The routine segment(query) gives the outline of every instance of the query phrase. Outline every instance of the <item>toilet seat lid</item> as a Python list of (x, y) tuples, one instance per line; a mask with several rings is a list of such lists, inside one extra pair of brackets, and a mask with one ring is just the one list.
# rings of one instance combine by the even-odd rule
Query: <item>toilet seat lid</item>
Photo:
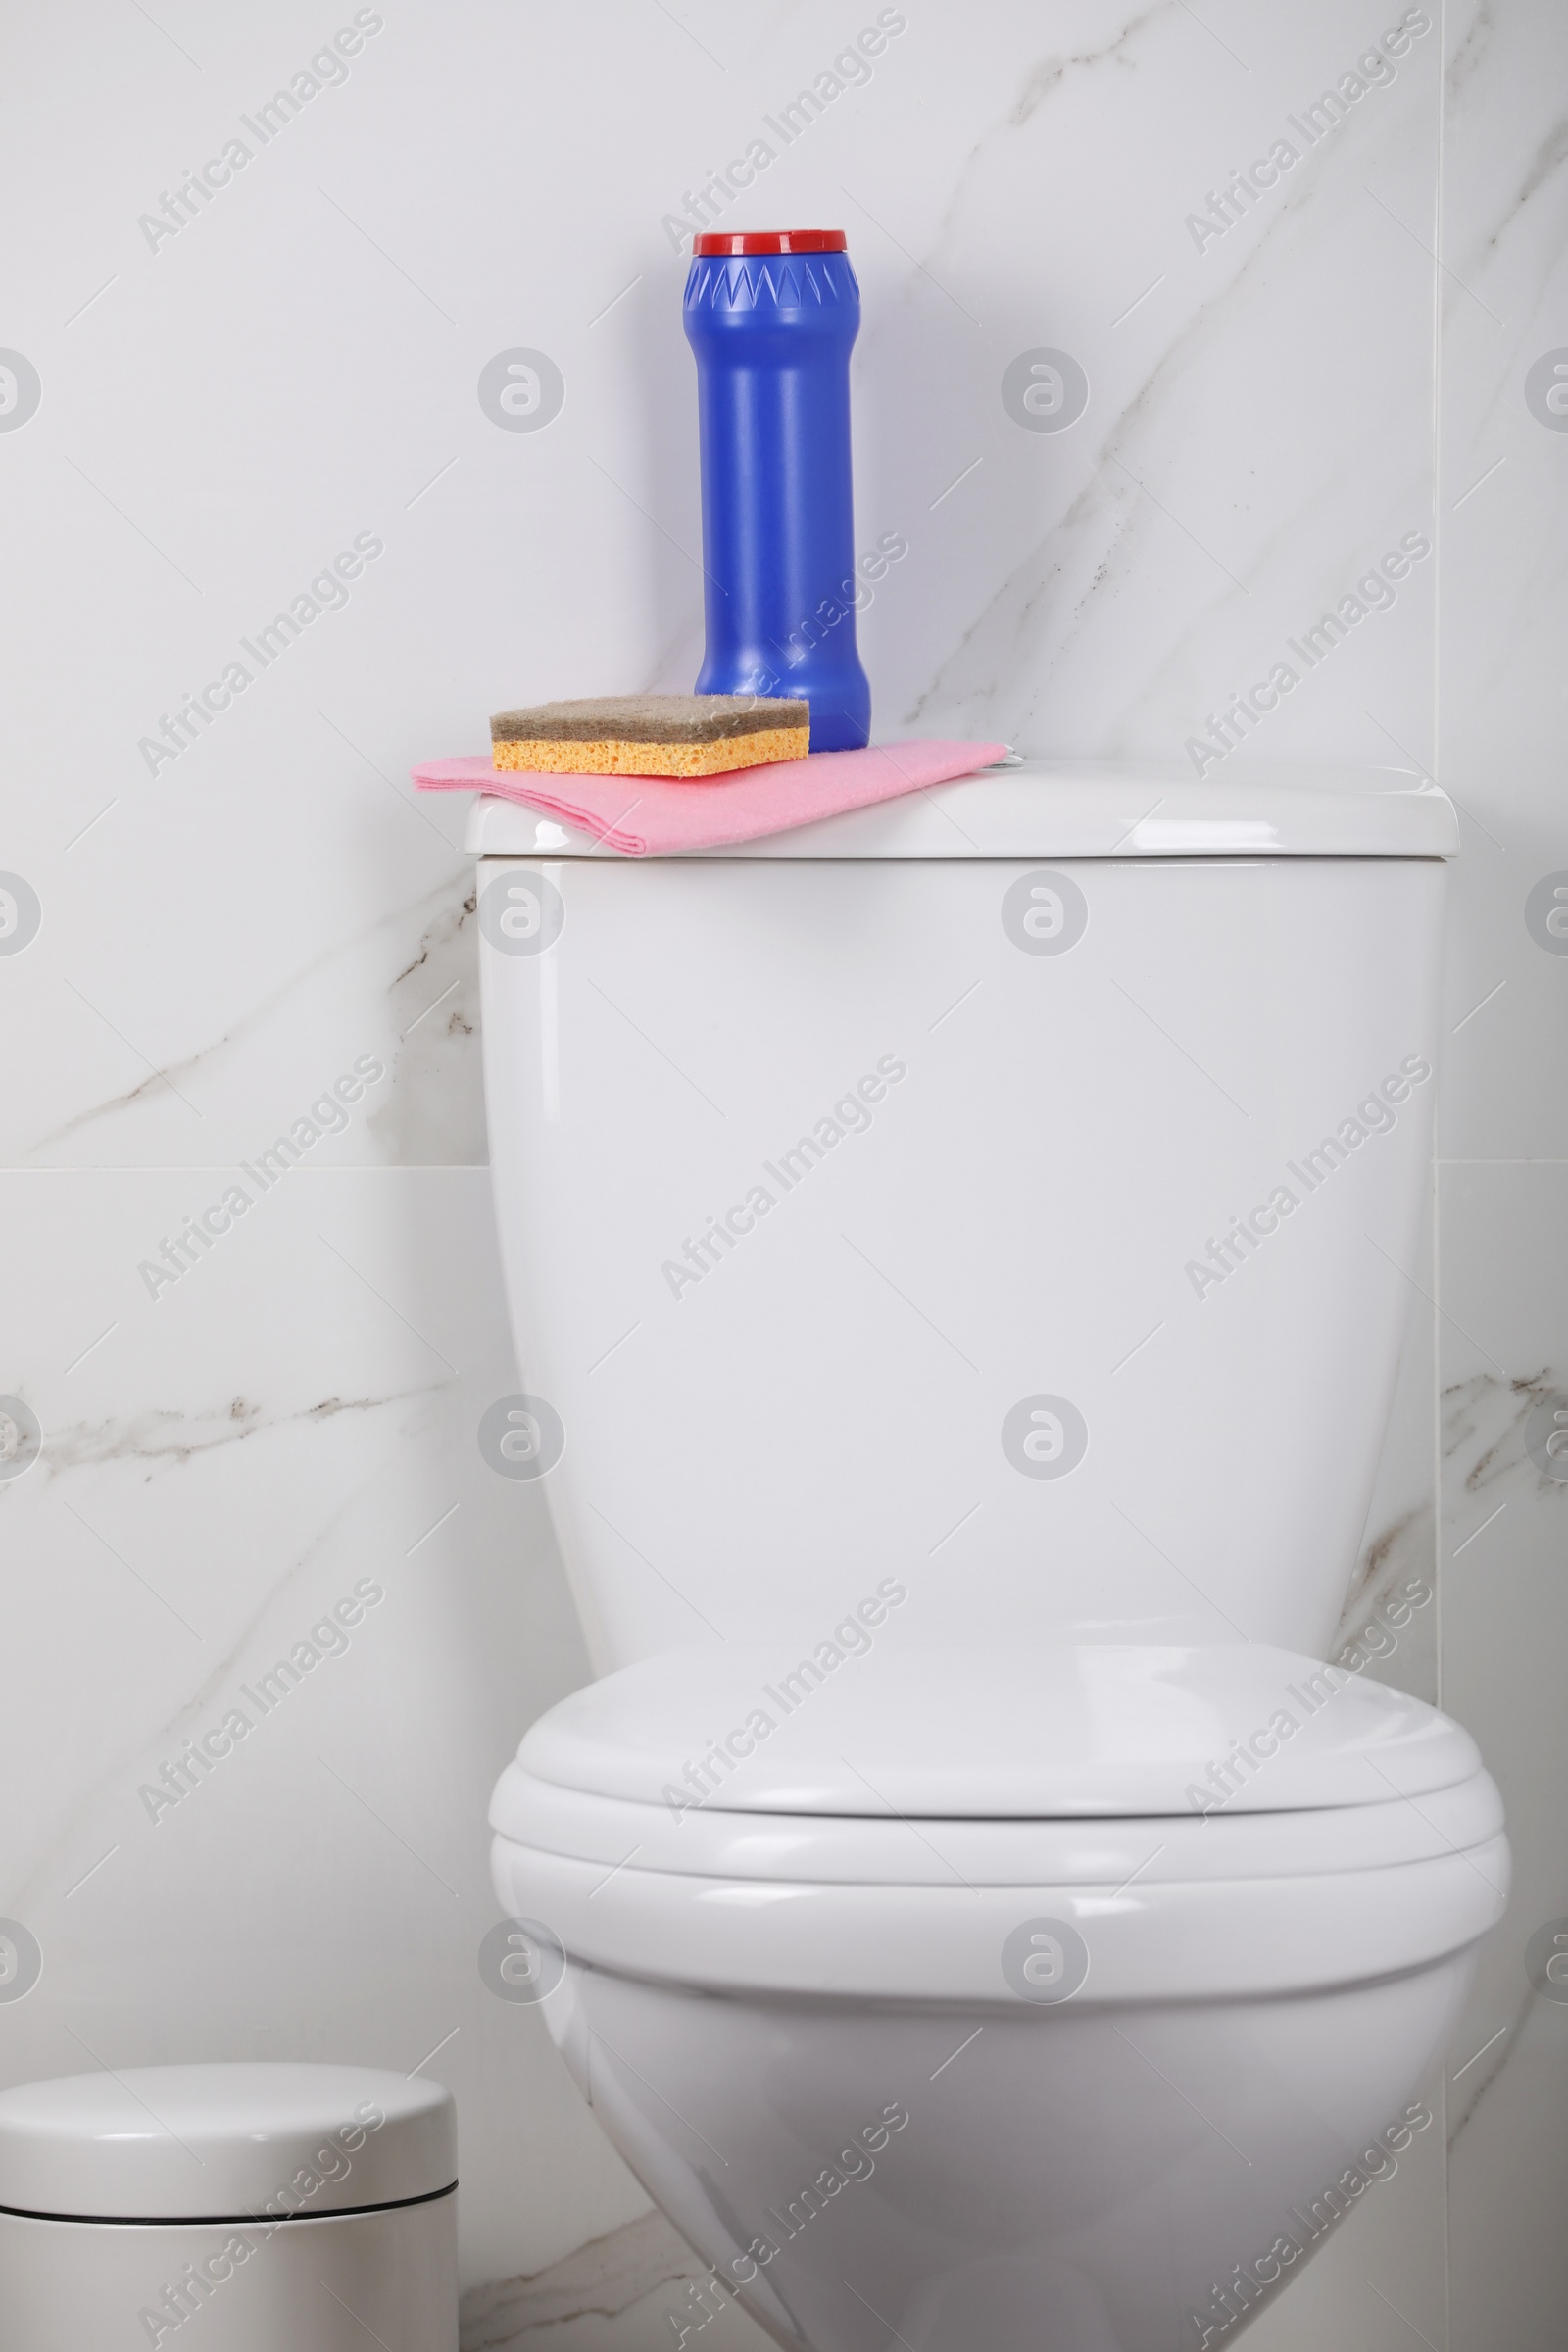
[(1425, 1702), (1361, 1676), (1260, 1643), (1206, 1647), (1077, 1643), (1033, 1650), (870, 1648), (828, 1660), (829, 1645), (779, 1645), (724, 1644), (667, 1652), (606, 1676), (554, 1707), (523, 1738), (517, 1762), (533, 1779), (591, 1795), (705, 1812), (954, 1819), (1034, 1819), (1283, 1812), (1382, 1804), (1453, 1787), (1482, 1769), (1470, 1735)]

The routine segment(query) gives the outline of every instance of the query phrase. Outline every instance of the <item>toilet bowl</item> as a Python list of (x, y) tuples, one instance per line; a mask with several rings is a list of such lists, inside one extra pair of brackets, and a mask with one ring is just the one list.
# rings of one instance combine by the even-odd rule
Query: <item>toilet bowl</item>
[(1498, 1796), (1463, 1730), (1401, 1692), (1323, 1663), (1357, 1561), (1407, 1313), (1429, 1159), (1444, 867), (1458, 832), (1443, 794), (1397, 772), (1245, 776), (1032, 763), (713, 856), (620, 860), (553, 819), (494, 801), (475, 810), (487, 1095), (501, 1252), (522, 1382), (490, 1408), (515, 1435), (507, 1474), (541, 1480), (600, 1679), (533, 1726), (491, 1812), (512, 1990), (533, 1998), (611, 2138), (710, 2269), (676, 2335), (737, 2296), (779, 2342), (815, 2351), (1184, 2352), (1238, 2328), (1432, 2124), (1420, 2095), (1507, 1888)]
[[(710, 2267), (712, 2300), (734, 2294), (783, 2342), (828, 2352), (873, 2352), (896, 2335), (921, 2351), (1173, 2352), (1217, 2337), (1276, 2288), (1433, 2119), (1416, 2094), (1459, 2013), (1479, 1938), (1500, 1914), (1508, 1879), (1500, 1801), (1466, 1734), (1420, 1701), (1261, 1645), (1200, 1651), (1101, 1644), (1029, 1655), (881, 1651), (783, 1711), (778, 1694), (793, 1662), (765, 1649), (676, 1652), (616, 1673), (555, 1709), (531, 1730), (494, 1796), (495, 1881), (556, 2041), (619, 2152)], [(710, 1794), (690, 1761), (747, 1717), (770, 1726)], [(1271, 1749), (1223, 1795), (1209, 1771), (1272, 1726)]]

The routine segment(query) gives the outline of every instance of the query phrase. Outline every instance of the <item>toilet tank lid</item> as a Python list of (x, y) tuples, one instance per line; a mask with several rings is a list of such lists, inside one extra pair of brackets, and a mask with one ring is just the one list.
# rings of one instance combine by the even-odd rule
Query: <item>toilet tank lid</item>
[(683, 1810), (945, 1818), (1061, 1818), (1291, 1811), (1381, 1803), (1450, 1788), (1481, 1768), (1470, 1735), (1423, 1701), (1355, 1674), (1259, 1643), (1208, 1648), (1082, 1643), (1033, 1651), (863, 1649), (844, 1628), (816, 1645), (709, 1646), (665, 1653), (611, 1674), (552, 1708), (521, 1740), (518, 1763), (537, 1779), (576, 1790)]
[(229, 2220), (268, 2228), (276, 2221), (406, 2204), (450, 2190), (457, 2180), (455, 2107), (450, 2091), (423, 2077), (352, 2066), (258, 2062), (157, 2066), (99, 2072), (28, 2083), (0, 2093), (0, 2211), (61, 2218), (150, 2222)]
[[(1195, 776), (1191, 762), (1028, 760), (761, 838), (682, 856), (756, 858), (902, 858), (1310, 856), (1449, 857), (1461, 846), (1455, 807), (1434, 782), (1413, 770), (1333, 764), (1272, 765), (1235, 758)], [(617, 858), (591, 834), (522, 803), (482, 795), (470, 810), (466, 846), (478, 855)]]

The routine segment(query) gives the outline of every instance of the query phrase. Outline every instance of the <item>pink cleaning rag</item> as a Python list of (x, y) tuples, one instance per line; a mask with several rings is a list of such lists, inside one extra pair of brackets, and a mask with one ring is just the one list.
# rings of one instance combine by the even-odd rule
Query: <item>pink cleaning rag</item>
[(612, 850), (634, 857), (718, 847), (762, 837), (970, 774), (1004, 758), (1004, 744), (913, 740), (880, 747), (821, 754), (687, 782), (657, 778), (495, 770), (485, 756), (447, 759), (413, 768), (413, 779), (420, 790), (464, 790), (517, 801), (592, 834)]

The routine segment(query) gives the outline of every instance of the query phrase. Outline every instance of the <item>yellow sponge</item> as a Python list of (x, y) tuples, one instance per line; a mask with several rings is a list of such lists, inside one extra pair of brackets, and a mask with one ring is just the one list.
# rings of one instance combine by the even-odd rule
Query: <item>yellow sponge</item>
[(809, 707), (807, 702), (764, 697), (651, 695), (562, 701), (501, 712), (491, 718), (493, 768), (501, 770), (655, 776), (689, 780), (807, 756), (809, 739)]

